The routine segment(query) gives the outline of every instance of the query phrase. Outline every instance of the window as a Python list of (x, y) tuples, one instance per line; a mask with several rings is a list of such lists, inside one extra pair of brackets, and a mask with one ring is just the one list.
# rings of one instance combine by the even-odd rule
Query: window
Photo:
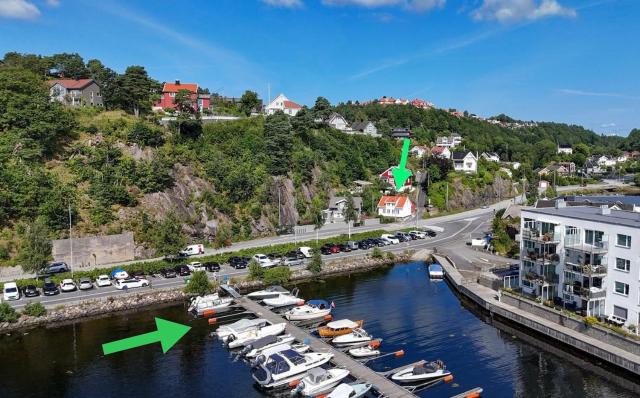
[(630, 270), (630, 260), (625, 259), (621, 258), (616, 258), (616, 269), (622, 271), (629, 272)]
[(621, 318), (626, 320), (628, 315), (627, 314), (627, 309), (622, 307), (616, 306), (614, 305), (614, 315)]
[(628, 296), (629, 292), (629, 285), (622, 282), (615, 281), (615, 293), (623, 295)]
[(173, 98), (174, 96), (175, 98), (176, 93), (172, 92), (171, 93), (170, 91), (169, 96)]
[(626, 235), (622, 234), (617, 234), (617, 245), (622, 247), (629, 248), (631, 247), (631, 236)]
[(604, 234), (602, 231), (586, 230), (585, 231), (585, 243), (588, 244), (594, 245), (600, 242), (602, 242), (602, 239)]

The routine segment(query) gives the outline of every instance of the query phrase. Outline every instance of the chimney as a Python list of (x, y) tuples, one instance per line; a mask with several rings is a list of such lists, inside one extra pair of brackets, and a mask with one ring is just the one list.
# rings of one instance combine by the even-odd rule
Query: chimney
[(611, 214), (611, 210), (608, 205), (601, 205), (600, 208), (600, 214), (603, 215), (609, 215)]
[(555, 208), (558, 209), (566, 208), (566, 203), (564, 199), (557, 199), (555, 202)]
[(177, 80), (176, 78), (175, 83), (176, 85), (180, 85), (180, 80)]

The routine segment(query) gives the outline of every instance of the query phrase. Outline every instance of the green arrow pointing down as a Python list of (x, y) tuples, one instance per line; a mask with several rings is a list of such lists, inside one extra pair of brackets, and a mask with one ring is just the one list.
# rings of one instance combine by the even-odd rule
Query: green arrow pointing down
[(155, 318), (157, 331), (147, 333), (103, 344), (102, 346), (104, 354), (107, 355), (153, 343), (160, 342), (162, 347), (163, 353), (165, 353), (183, 337), (192, 327), (164, 320), (159, 318)]
[(398, 167), (392, 167), (392, 173), (397, 191), (400, 191), (407, 179), (412, 175), (411, 170), (407, 169), (406, 166), (409, 151), (410, 139), (404, 137), (401, 159)]

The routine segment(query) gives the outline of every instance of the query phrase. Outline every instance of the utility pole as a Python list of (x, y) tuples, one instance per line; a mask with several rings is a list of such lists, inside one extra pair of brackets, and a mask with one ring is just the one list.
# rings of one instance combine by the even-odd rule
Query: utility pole
[(74, 266), (73, 252), (72, 233), (72, 216), (70, 202), (68, 206), (69, 224), (69, 231), (70, 251), (70, 262), (71, 276), (73, 280)]
[(281, 202), (280, 193), (280, 189), (279, 178), (278, 181), (276, 188), (278, 193), (278, 224), (280, 228), (281, 226)]
[(448, 183), (447, 181), (446, 188), (446, 208), (447, 212), (449, 210), (448, 203)]

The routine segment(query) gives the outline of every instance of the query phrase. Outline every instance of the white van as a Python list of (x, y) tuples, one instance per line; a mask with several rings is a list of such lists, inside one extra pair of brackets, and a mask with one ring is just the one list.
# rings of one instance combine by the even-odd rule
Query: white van
[(300, 252), (304, 255), (305, 258), (310, 258), (313, 256), (313, 252), (311, 247), (299, 247), (298, 250)]
[(4, 301), (15, 300), (19, 300), (20, 298), (20, 292), (15, 282), (8, 282), (4, 284), (3, 291), (3, 299)]
[(195, 245), (190, 245), (188, 246), (180, 252), (180, 254), (188, 256), (196, 255), (200, 254), (204, 254), (204, 248), (203, 244), (193, 244)]

